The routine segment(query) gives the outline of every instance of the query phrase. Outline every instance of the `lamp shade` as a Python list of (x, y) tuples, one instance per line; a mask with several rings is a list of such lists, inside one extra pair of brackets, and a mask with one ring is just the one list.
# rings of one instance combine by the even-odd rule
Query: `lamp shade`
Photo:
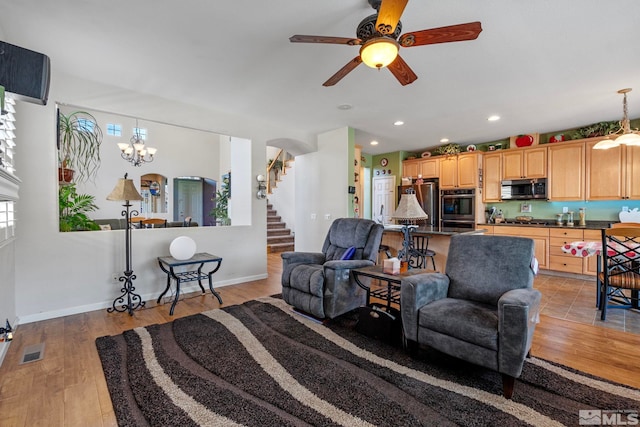
[(612, 148), (617, 147), (621, 144), (616, 140), (607, 138), (600, 141), (593, 146), (592, 149), (601, 150), (609, 149)]
[(387, 66), (395, 60), (398, 54), (399, 46), (395, 40), (387, 37), (380, 37), (367, 41), (360, 50), (360, 56), (363, 62), (368, 66), (372, 68), (383, 68)]
[(640, 145), (640, 134), (636, 133), (632, 131), (633, 132), (626, 133), (615, 139), (616, 143), (622, 144), (630, 146), (636, 146)]
[(400, 202), (397, 208), (392, 217), (393, 219), (400, 220), (424, 220), (428, 219), (428, 215), (424, 211), (420, 205), (418, 201), (415, 193), (409, 193), (405, 194), (402, 194)]
[(120, 201), (141, 200), (143, 199), (135, 187), (134, 183), (131, 179), (127, 179), (127, 175), (125, 173), (125, 177), (120, 179), (115, 187), (111, 193), (107, 196), (107, 200), (114, 201)]

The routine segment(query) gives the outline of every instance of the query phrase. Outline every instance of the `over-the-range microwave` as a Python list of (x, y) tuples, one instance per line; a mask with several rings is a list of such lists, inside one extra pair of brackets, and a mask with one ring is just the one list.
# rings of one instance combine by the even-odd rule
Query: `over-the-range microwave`
[(502, 181), (501, 194), (501, 200), (518, 200), (541, 199), (547, 199), (547, 178), (539, 178), (537, 179), (505, 180)]

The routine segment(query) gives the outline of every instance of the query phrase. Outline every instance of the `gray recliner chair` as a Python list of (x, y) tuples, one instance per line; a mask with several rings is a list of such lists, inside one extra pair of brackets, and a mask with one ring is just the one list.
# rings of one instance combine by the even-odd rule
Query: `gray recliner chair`
[[(339, 218), (332, 223), (323, 245), (321, 253), (309, 252), (283, 252), (282, 297), (287, 303), (304, 312), (319, 318), (333, 318), (366, 304), (366, 291), (358, 286), (350, 273), (351, 269), (360, 268), (375, 265), (384, 227), (368, 219)], [(353, 256), (347, 260), (342, 259), (349, 248), (353, 248)]]
[(405, 337), (411, 349), (418, 345), (432, 348), (461, 359), (500, 372), (503, 380), (503, 393), (506, 398), (511, 398), (515, 380), (521, 373), (525, 358), (529, 354), (533, 335), (538, 319), (541, 296), (540, 292), (532, 288), (535, 267), (533, 239), (505, 236), (458, 235), (451, 238), (445, 273), (429, 273), (408, 277), (401, 282), (401, 314)]

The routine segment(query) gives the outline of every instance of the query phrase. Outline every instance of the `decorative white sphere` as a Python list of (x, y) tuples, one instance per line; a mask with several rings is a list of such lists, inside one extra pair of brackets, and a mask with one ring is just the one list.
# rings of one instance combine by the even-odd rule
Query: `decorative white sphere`
[(191, 258), (196, 252), (196, 244), (194, 240), (189, 237), (185, 236), (181, 236), (176, 238), (171, 242), (169, 250), (172, 257), (178, 260), (186, 260)]

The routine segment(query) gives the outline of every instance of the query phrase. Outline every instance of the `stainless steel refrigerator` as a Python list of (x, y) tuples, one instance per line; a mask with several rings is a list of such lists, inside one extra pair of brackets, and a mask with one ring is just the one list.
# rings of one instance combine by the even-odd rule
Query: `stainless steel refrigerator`
[(437, 181), (429, 181), (422, 184), (403, 185), (398, 187), (398, 204), (402, 195), (409, 189), (413, 189), (416, 193), (416, 197), (422, 208), (429, 217), (425, 224), (430, 226), (439, 227), (439, 190)]

